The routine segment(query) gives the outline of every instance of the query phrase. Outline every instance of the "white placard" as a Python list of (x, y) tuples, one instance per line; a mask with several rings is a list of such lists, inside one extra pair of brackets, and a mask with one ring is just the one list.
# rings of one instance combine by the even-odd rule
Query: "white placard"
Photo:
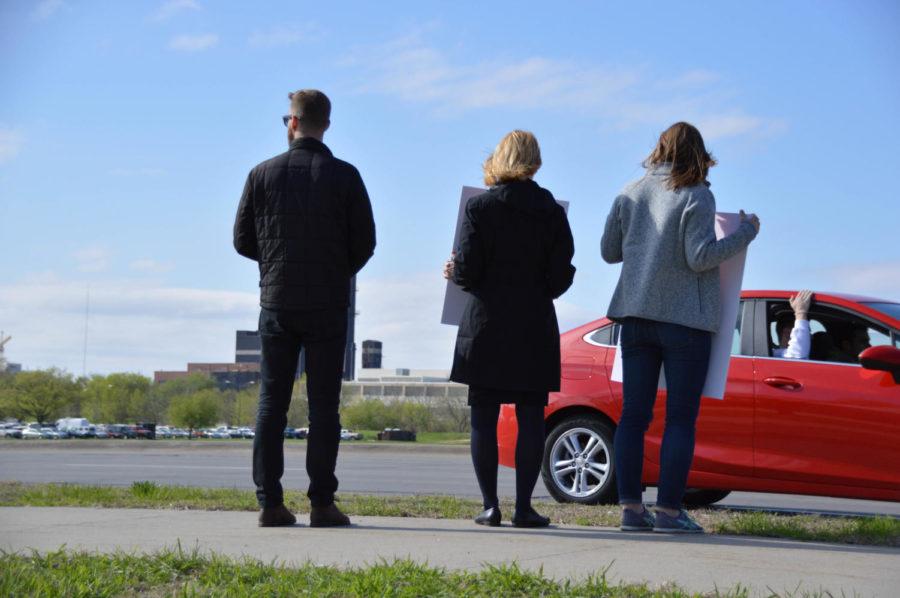
[[(461, 320), (469, 295), (458, 284), (448, 280), (446, 286), (445, 295), (441, 319), (442, 324), (458, 326)], [(486, 189), (473, 187), (463, 186), (462, 189), (453, 243), (453, 252), (459, 245), (459, 238), (466, 205), (469, 199), (486, 192)], [(567, 212), (569, 206), (569, 202), (557, 200), (558, 204)]]
[[(739, 306), (742, 281), (747, 252), (744, 250), (719, 265), (720, 289), (719, 293), (720, 305), (720, 318), (718, 332), (713, 334), (708, 372), (702, 394), (703, 398), (723, 399), (726, 385), (735, 328)], [(731, 213), (717, 213), (715, 223), (716, 238), (721, 239), (735, 232), (740, 225), (740, 215)], [(616, 348), (610, 381), (622, 382), (621, 340)], [(659, 389), (666, 389), (664, 371), (660, 369)]]

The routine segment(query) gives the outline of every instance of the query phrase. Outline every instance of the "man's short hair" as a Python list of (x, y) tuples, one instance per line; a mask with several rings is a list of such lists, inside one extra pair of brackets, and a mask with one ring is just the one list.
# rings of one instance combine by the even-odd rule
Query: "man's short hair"
[(793, 328), (795, 321), (795, 315), (791, 312), (786, 312), (779, 314), (776, 318), (776, 332), (780, 335), (782, 330), (786, 328)]
[(323, 128), (329, 124), (330, 118), (331, 104), (329, 99), (323, 92), (313, 89), (303, 89), (288, 94), (291, 104), (291, 114), (299, 118), (302, 123), (317, 128)]

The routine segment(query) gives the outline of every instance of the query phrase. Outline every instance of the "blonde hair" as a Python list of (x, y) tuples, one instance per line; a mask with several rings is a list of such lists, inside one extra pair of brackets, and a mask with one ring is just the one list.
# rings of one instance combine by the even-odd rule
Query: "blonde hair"
[(492, 186), (512, 181), (525, 179), (534, 175), (542, 165), (540, 150), (536, 137), (529, 131), (514, 130), (504, 137), (483, 164), (484, 181), (486, 185)]

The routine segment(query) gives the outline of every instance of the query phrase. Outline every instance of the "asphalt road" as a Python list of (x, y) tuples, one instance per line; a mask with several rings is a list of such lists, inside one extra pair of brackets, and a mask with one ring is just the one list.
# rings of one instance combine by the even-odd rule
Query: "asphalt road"
[[(27, 482), (64, 482), (123, 486), (139, 480), (149, 480), (164, 484), (222, 487), (252, 488), (249, 442), (91, 441), (28, 441), (7, 440), (0, 442), (0, 479)], [(346, 442), (341, 445), (337, 471), (342, 492), (385, 494), (441, 494), (469, 497), (480, 497), (466, 447), (420, 446), (410, 445), (388, 446), (365, 444), (355, 445)], [(718, 505), (749, 508), (900, 515), (900, 503), (754, 493), (734, 492)], [(304, 443), (287, 443), (284, 482), (286, 488), (305, 489), (308, 483), (304, 467), (305, 447)], [(514, 471), (500, 466), (499, 491), (501, 496), (514, 497)], [(535, 491), (535, 498), (550, 499), (540, 480)], [(652, 488), (645, 493), (645, 500), (653, 502), (654, 494)]]

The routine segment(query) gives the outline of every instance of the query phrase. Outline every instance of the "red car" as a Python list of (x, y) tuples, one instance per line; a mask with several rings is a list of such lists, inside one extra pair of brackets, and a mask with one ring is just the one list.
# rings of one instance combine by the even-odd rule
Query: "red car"
[[(810, 360), (772, 358), (777, 342), (774, 323), (781, 313), (790, 312), (788, 291), (744, 291), (736, 323), (725, 400), (703, 399), (697, 424), (696, 450), (684, 503), (694, 505), (712, 504), (736, 490), (900, 501), (900, 303), (850, 295), (817, 293), (809, 314), (812, 336)], [(590, 504), (616, 501), (613, 439), (622, 404), (622, 384), (610, 380), (619, 326), (604, 317), (561, 335), (562, 375), (560, 392), (552, 393), (545, 414), (547, 429), (542, 476), (549, 493), (558, 501)], [(650, 487), (657, 484), (665, 404), (661, 390), (646, 438), (643, 482)], [(500, 463), (513, 468), (517, 428), (513, 406), (504, 405), (498, 426)]]

